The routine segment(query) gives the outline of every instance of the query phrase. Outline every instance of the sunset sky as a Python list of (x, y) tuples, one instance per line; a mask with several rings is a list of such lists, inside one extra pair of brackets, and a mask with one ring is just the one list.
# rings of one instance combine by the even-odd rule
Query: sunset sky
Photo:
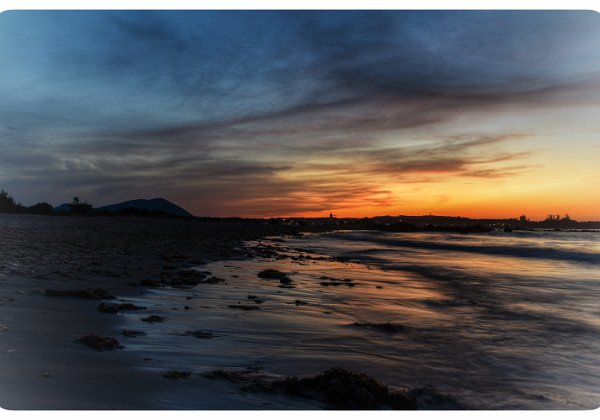
[(600, 220), (600, 16), (589, 11), (375, 12), (237, 12), (233, 11), (149, 12), (10, 12), (0, 14), (0, 187), (28, 206), (44, 200), (56, 206), (76, 195), (98, 206), (128, 199), (165, 197), (199, 216), (326, 216), (331, 211), (339, 217), (430, 214), (476, 217), (528, 217), (541, 220), (549, 213), (568, 213), (577, 220)]

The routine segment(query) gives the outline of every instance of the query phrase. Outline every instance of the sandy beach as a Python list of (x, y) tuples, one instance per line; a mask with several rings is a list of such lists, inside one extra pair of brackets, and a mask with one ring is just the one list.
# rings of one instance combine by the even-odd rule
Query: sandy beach
[[(202, 396), (197, 400), (189, 395), (197, 393), (197, 384), (162, 378), (159, 364), (127, 351), (118, 317), (96, 311), (101, 301), (67, 297), (49, 297), (44, 295), (44, 290), (102, 289), (121, 299), (142, 296), (146, 289), (139, 282), (160, 279), (162, 275), (214, 260), (241, 256), (240, 241), (254, 238), (266, 232), (279, 233), (281, 228), (248, 223), (206, 222), (174, 219), (92, 218), (2, 215), (0, 254), (0, 368), (3, 377), (0, 387), (0, 405), (7, 409), (124, 409), (191, 408), (200, 405), (230, 406), (236, 408), (235, 404), (226, 402), (226, 393), (212, 382), (210, 387), (202, 387)], [(74, 341), (88, 334), (116, 337), (125, 344), (125, 349), (114, 351), (96, 351)]]

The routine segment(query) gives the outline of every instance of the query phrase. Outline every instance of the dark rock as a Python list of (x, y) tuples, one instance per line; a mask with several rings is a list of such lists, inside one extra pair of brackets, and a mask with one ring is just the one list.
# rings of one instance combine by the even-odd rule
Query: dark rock
[(90, 334), (80, 338), (76, 341), (94, 349), (98, 351), (113, 350), (123, 348), (115, 337), (99, 336), (94, 334)]
[(285, 277), (279, 279), (280, 283), (280, 284), (287, 285), (288, 285), (292, 284), (292, 280), (289, 277), (285, 276)]
[(142, 318), (143, 323), (144, 322), (153, 323), (162, 322), (166, 320), (166, 318), (159, 316), (155, 315), (151, 315), (151, 316), (144, 318)]
[(416, 399), (402, 391), (392, 390), (366, 374), (357, 373), (341, 368), (333, 368), (315, 376), (306, 378), (290, 377), (283, 379), (274, 379), (264, 375), (256, 375), (249, 371), (235, 372), (220, 370), (213, 371), (203, 375), (210, 379), (223, 379), (237, 384), (244, 390), (252, 392), (262, 392), (279, 393), (322, 401), (330, 408), (339, 409), (381, 409), (385, 408), (398, 409), (417, 409)]

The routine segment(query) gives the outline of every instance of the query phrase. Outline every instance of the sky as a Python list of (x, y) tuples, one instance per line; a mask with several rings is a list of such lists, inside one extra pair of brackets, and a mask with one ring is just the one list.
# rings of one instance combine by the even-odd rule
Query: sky
[(58, 205), (77, 195), (96, 206), (137, 198), (165, 197), (199, 216), (283, 217), (288, 216), (323, 217), (332, 212), (339, 217), (434, 214), (473, 217), (518, 217), (523, 214), (534, 220), (565, 213), (578, 220), (600, 220), (600, 17), (591, 11), (10, 11), (0, 14), (0, 187), (27, 206), (43, 201)]

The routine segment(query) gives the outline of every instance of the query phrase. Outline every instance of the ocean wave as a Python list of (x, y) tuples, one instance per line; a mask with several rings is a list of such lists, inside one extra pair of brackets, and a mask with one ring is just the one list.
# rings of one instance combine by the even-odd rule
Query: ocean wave
[[(570, 261), (594, 264), (600, 264), (600, 254), (569, 249), (521, 244), (507, 245), (492, 245), (488, 243), (476, 244), (469, 244), (447, 241), (441, 242), (448, 236), (440, 235), (440, 240), (435, 241), (414, 239), (406, 239), (374, 232), (340, 232), (329, 234), (329, 236), (345, 240), (368, 243), (386, 247), (379, 250), (386, 252), (393, 248), (409, 248), (426, 250), (473, 253), (491, 255), (538, 259)], [(369, 253), (376, 253), (378, 249), (370, 247)]]

